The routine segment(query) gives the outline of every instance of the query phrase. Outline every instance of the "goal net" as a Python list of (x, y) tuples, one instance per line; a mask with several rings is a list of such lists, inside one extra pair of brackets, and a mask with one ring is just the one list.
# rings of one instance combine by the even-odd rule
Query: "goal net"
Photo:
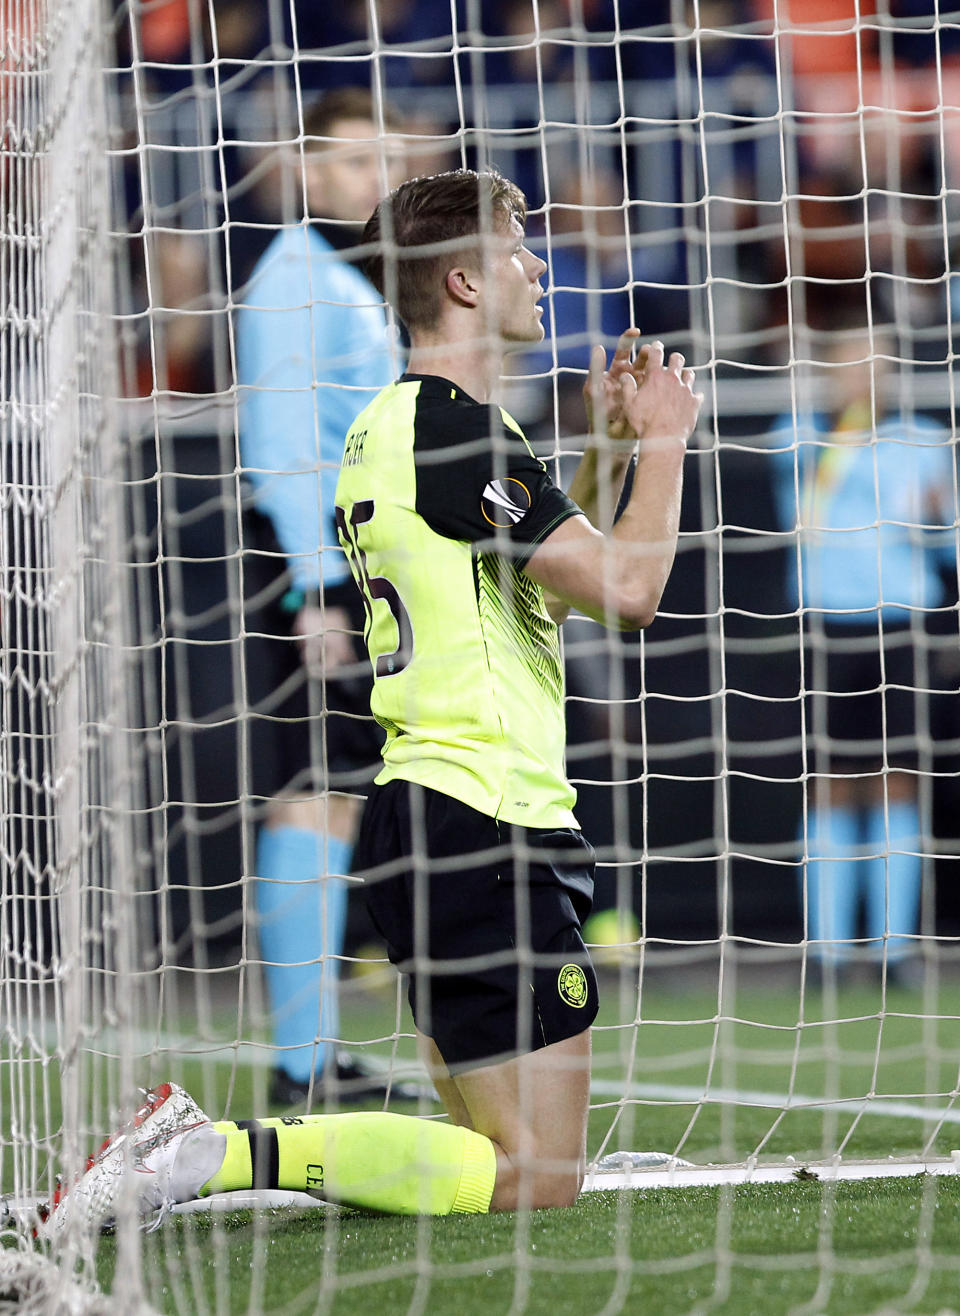
[[(957, 1304), (954, 1177), (958, 1160), (960, 685), (954, 371), (960, 122), (960, 10), (946, 0), (815, 0), (345, 4), (334, 17), (305, 4), (0, 0), (0, 1199), (0, 1309), (220, 1311), (480, 1308), (535, 1311), (573, 1299), (589, 1310), (931, 1310)], [(527, 243), (547, 264), (543, 345), (509, 358), (502, 402), (562, 484), (587, 443), (582, 395), (590, 349), (633, 323), (693, 364), (706, 402), (686, 459), (679, 551), (657, 621), (642, 634), (618, 634), (576, 615), (563, 628), (569, 773), (599, 866), (587, 935), (600, 976), (584, 1195), (571, 1211), (460, 1225), (425, 1217), (386, 1223), (285, 1190), (215, 1197), (144, 1234), (126, 1186), (113, 1233), (44, 1230), (43, 1209), (158, 1082), (180, 1083), (215, 1121), (360, 1107), (445, 1118), (419, 1061), (405, 990), (371, 924), (349, 859), (355, 802), (367, 792), (365, 658), (329, 681), (310, 626), (360, 640), (329, 529), (336, 464), (329, 449), (370, 395), (350, 369), (352, 310), (383, 333), (382, 359), (361, 369), (402, 371), (405, 341), (369, 302), (325, 281), (330, 263), (357, 279), (352, 188), (372, 169), (377, 195), (399, 178), (493, 164), (529, 199)], [(317, 104), (350, 88), (365, 93), (330, 129)]]

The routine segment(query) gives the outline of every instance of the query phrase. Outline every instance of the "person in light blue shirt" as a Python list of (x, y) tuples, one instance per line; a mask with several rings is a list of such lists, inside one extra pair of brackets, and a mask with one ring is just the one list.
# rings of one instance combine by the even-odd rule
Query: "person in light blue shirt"
[(892, 978), (908, 976), (913, 934), (917, 933), (923, 845), (917, 795), (918, 723), (924, 683), (916, 659), (927, 613), (942, 597), (941, 565), (956, 563), (954, 455), (947, 432), (928, 418), (890, 414), (882, 406), (884, 363), (895, 352), (891, 336), (882, 329), (861, 326), (834, 332), (826, 356), (832, 411), (783, 416), (769, 436), (780, 525), (794, 536), (788, 556), (788, 592), (800, 610), (805, 641), (803, 675), (807, 785), (804, 825), (806, 929), (812, 955), (838, 969), (854, 958), (862, 902), (868, 953)]
[[(369, 716), (369, 665), (355, 643), (363, 624), (362, 604), (337, 541), (333, 500), (345, 434), (359, 411), (401, 371), (399, 355), (381, 298), (352, 259), (365, 220), (387, 188), (399, 180), (399, 158), (391, 155), (369, 93), (352, 87), (329, 92), (305, 115), (303, 173), (307, 217), (278, 231), (253, 270), (235, 321), (240, 459), (253, 502), (246, 515), (245, 644), (252, 795), (267, 802), (257, 844), (254, 893), (277, 1060), (271, 1087), (273, 1101), (286, 1105), (364, 1094), (373, 1083), (357, 1057), (338, 1051), (338, 967), (343, 948), (349, 875), (359, 799), (379, 760), (379, 740)], [(386, 129), (399, 126), (388, 113)]]

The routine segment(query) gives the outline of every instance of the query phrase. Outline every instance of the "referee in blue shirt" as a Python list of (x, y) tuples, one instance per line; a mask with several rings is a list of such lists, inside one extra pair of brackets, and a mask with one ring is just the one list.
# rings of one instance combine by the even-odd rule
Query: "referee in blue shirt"
[(918, 930), (922, 851), (916, 772), (918, 765), (917, 642), (924, 630), (924, 613), (938, 604), (943, 591), (938, 568), (956, 561), (954, 457), (948, 432), (927, 418), (889, 413), (883, 403), (884, 363), (895, 351), (889, 331), (855, 322), (853, 329), (836, 329), (826, 355), (833, 409), (781, 417), (770, 438), (781, 527), (796, 534), (795, 550), (788, 555), (788, 591), (800, 607), (804, 637), (805, 742), (810, 752), (805, 832), (807, 935), (814, 960), (840, 970), (853, 959), (862, 905), (869, 956), (893, 979), (910, 979), (911, 938)]
[[(359, 801), (379, 759), (379, 740), (369, 716), (369, 666), (362, 651), (362, 606), (336, 538), (333, 497), (346, 432), (357, 414), (403, 368), (381, 298), (353, 260), (364, 222), (387, 188), (400, 181), (399, 164), (368, 91), (346, 87), (325, 94), (304, 117), (303, 181), (306, 218), (279, 230), (253, 270), (236, 323), (240, 456), (252, 503), (245, 521), (245, 644), (251, 794), (265, 804), (256, 851), (255, 901), (277, 1059), (271, 1086), (271, 1099), (284, 1106), (361, 1095), (376, 1085), (355, 1056), (338, 1051), (338, 970), (345, 932), (347, 888)], [(389, 113), (383, 119), (388, 134), (400, 125)]]

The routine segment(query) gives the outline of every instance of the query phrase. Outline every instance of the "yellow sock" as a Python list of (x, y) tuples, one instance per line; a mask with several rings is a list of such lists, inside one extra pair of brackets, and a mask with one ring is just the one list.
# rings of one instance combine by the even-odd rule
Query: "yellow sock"
[(318, 1115), (216, 1123), (213, 1128), (226, 1136), (226, 1152), (221, 1167), (202, 1189), (200, 1196), (246, 1188), (279, 1188), (312, 1192), (331, 1201), (392, 1213), (423, 1214), (475, 1213), (488, 1211), (496, 1178), (496, 1154), (492, 1142), (484, 1136), (460, 1127), (387, 1112), (355, 1112), (346, 1114)]

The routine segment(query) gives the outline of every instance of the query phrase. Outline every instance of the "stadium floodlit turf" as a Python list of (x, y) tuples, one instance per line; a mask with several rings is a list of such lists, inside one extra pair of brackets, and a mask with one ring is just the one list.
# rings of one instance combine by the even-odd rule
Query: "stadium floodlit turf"
[[(227, 1216), (214, 1228), (206, 1217), (181, 1218), (148, 1237), (145, 1260), (150, 1299), (161, 1312), (330, 1312), (340, 1316), (421, 1312), (429, 1316), (491, 1316), (511, 1312), (562, 1314), (719, 1312), (734, 1316), (777, 1316), (810, 1302), (809, 1311), (851, 1316), (861, 1312), (936, 1313), (960, 1307), (960, 1183), (921, 1176), (900, 1180), (872, 1180), (830, 1187), (812, 1181), (725, 1190), (703, 1189), (587, 1194), (570, 1210), (418, 1221), (345, 1212), (299, 1216), (283, 1213)], [(116, 1253), (109, 1238), (101, 1247), (100, 1279), (109, 1287)]]
[[(488, 1316), (503, 1313), (715, 1312), (774, 1316), (808, 1304), (811, 1313), (937, 1312), (960, 1307), (960, 1180), (922, 1176), (831, 1185), (806, 1178), (780, 1185), (590, 1193), (569, 1210), (426, 1220), (381, 1217), (344, 1210), (262, 1212), (172, 1219), (146, 1241), (145, 1264), (150, 1300), (161, 1311), (382, 1313), (409, 1312)], [(664, 989), (646, 994), (639, 1027), (609, 998), (595, 1036), (595, 1103), (590, 1125), (590, 1148), (678, 1151), (690, 1161), (730, 1161), (760, 1149), (762, 1158), (812, 1160), (841, 1145), (845, 1159), (947, 1153), (960, 1143), (958, 1123), (924, 1118), (925, 1107), (949, 1108), (960, 1052), (960, 989), (941, 983), (932, 1020), (920, 994), (863, 988), (809, 999), (801, 1016), (796, 992), (741, 992), (719, 1019), (715, 997)], [(773, 1097), (792, 1089), (797, 1099), (875, 1093), (886, 1103), (882, 1114), (807, 1105), (779, 1117)], [(368, 1001), (345, 1012), (354, 1037), (383, 1036), (377, 1005)], [(104, 1238), (99, 1254), (101, 1280), (109, 1288), (116, 1256), (114, 1239)], [(253, 1095), (237, 1072), (232, 1114), (248, 1113)], [(920, 1093), (943, 1094), (924, 1105)], [(190, 1086), (189, 1066), (176, 1077)]]

